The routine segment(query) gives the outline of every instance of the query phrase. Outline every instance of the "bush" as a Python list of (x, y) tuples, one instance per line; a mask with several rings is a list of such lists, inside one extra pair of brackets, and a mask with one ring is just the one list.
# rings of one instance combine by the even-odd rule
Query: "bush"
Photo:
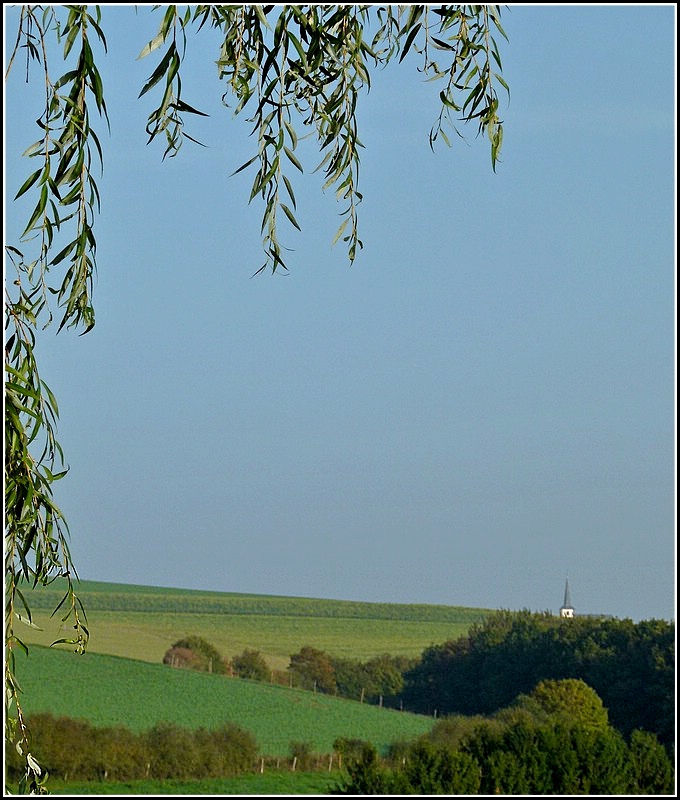
[(144, 779), (148, 775), (149, 761), (149, 755), (142, 737), (121, 726), (111, 728), (93, 728), (92, 734), (95, 756), (95, 765), (98, 776), (101, 780), (119, 780), (123, 781)]
[(470, 716), (455, 715), (437, 721), (429, 732), (424, 736), (427, 740), (436, 745), (452, 751), (458, 750), (461, 743), (465, 736), (470, 735), (482, 722), (484, 718), (480, 716)]
[(194, 741), (197, 755), (198, 777), (226, 777), (235, 776), (251, 769), (256, 760), (258, 753), (256, 741), (252, 734), (232, 724), (227, 724), (215, 730), (198, 729), (194, 734)]
[(394, 784), (392, 774), (381, 765), (375, 748), (370, 742), (363, 742), (357, 753), (346, 762), (346, 776), (329, 792), (334, 795), (369, 795), (390, 794)]
[(189, 778), (200, 772), (200, 759), (193, 733), (170, 722), (161, 722), (154, 726), (147, 734), (145, 738), (150, 757), (150, 777), (154, 779)]
[(96, 750), (92, 726), (88, 722), (64, 717), (55, 718), (50, 714), (40, 714), (31, 718), (29, 726), (32, 736), (32, 751), (39, 764), (52, 776), (65, 779), (74, 779), (91, 780), (99, 778), (96, 763)]
[(176, 668), (181, 668), (202, 671), (206, 670), (206, 663), (204, 658), (190, 649), (185, 647), (172, 647), (164, 654), (163, 663)]
[(290, 753), (297, 770), (307, 771), (311, 769), (317, 759), (313, 751), (312, 745), (308, 742), (302, 741), (292, 741), (290, 744)]
[[(226, 674), (228, 667), (219, 651), (210, 643), (202, 637), (193, 635), (182, 639), (174, 643), (163, 659), (163, 663), (171, 663), (173, 655), (177, 656), (181, 653), (186, 660), (189, 668), (221, 674)], [(192, 656), (188, 656), (181, 651), (191, 651)]]
[(339, 756), (341, 762), (349, 763), (360, 760), (368, 748), (368, 750), (374, 750), (373, 745), (363, 740), (355, 738), (338, 737), (333, 744), (333, 749)]

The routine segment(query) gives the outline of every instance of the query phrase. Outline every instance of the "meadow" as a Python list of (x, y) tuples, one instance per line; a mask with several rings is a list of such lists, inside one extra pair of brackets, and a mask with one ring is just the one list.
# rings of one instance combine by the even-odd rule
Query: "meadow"
[[(242, 776), (231, 781), (163, 782), (160, 790), (148, 783), (98, 784), (95, 793), (135, 794), (323, 794), (332, 773), (289, 773), (284, 768), (293, 742), (306, 742), (316, 753), (330, 753), (337, 737), (369, 739), (383, 753), (390, 743), (422, 734), (432, 728), (433, 719), (294, 688), (176, 669), (161, 664), (164, 655), (174, 642), (191, 634), (204, 637), (229, 659), (247, 648), (259, 650), (272, 670), (286, 670), (292, 654), (309, 645), (332, 655), (365, 661), (384, 653), (417, 658), (427, 646), (464, 635), (473, 623), (482, 621), (490, 610), (438, 605), (371, 603), (311, 598), (251, 595), (82, 581), (77, 590), (86, 610), (90, 639), (87, 653), (78, 656), (66, 645), (48, 647), (54, 640), (71, 635), (70, 622), (59, 621), (64, 609), (52, 616), (66, 589), (57, 580), (50, 587), (23, 588), (37, 629), (18, 625), (17, 632), (30, 647), (28, 657), (17, 650), (17, 667), (26, 713), (47, 711), (104, 726), (123, 725), (135, 731), (147, 730), (160, 721), (173, 722), (185, 728), (212, 728), (231, 721), (254, 734), (261, 754), (281, 760), (282, 770)], [(94, 793), (86, 784), (52, 788), (57, 793)]]
[[(88, 651), (158, 663), (174, 642), (188, 635), (198, 635), (208, 640), (227, 658), (239, 654), (246, 648), (259, 650), (272, 669), (285, 670), (292, 654), (309, 644), (334, 656), (366, 660), (383, 653), (416, 657), (429, 645), (464, 635), (472, 623), (481, 621), (489, 611), (464, 607), (416, 604), (368, 603), (310, 598), (251, 595), (125, 585), (83, 581), (78, 590), (86, 610), (90, 639)], [(19, 635), (28, 643), (46, 645), (69, 634), (68, 627), (60, 628), (59, 616), (49, 616), (63, 596), (63, 586), (53, 585), (25, 593), (33, 613), (33, 620), (42, 630), (19, 626)]]
[(23, 700), (25, 713), (48, 711), (54, 715), (86, 720), (99, 727), (123, 725), (134, 731), (147, 730), (160, 721), (171, 722), (186, 728), (215, 728), (230, 721), (254, 733), (261, 755), (287, 758), (293, 741), (309, 743), (314, 752), (331, 754), (336, 737), (359, 738), (371, 741), (383, 752), (392, 741), (412, 738), (429, 730), (434, 722), (431, 718), (298, 689), (197, 672), (92, 653), (81, 655), (59, 649), (32, 646), (27, 656), (17, 652), (17, 671), (24, 694)]

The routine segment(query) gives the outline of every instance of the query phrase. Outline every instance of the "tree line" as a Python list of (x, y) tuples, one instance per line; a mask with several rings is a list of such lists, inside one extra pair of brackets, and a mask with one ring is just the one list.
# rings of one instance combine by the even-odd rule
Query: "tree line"
[(319, 649), (304, 645), (299, 652), (292, 654), (286, 671), (271, 669), (260, 650), (246, 648), (242, 653), (231, 658), (225, 657), (209, 642), (199, 636), (189, 636), (176, 641), (165, 653), (163, 663), (178, 668), (183, 668), (284, 685), (392, 707), (399, 706), (401, 693), (404, 686), (404, 676), (417, 660), (401, 656), (381, 655), (364, 662), (356, 659), (335, 657)]
[(456, 715), (489, 715), (511, 704), (518, 695), (530, 693), (542, 680), (579, 679), (594, 689), (608, 710), (610, 724), (627, 738), (638, 728), (655, 734), (668, 749), (673, 745), (675, 726), (675, 623), (659, 620), (646, 620), (636, 623), (628, 619), (581, 617), (566, 620), (547, 613), (500, 611), (473, 625), (465, 636), (426, 648), (418, 659), (384, 654), (365, 661), (334, 656), (309, 645), (291, 655), (287, 673), (271, 670), (259, 650), (248, 650), (228, 661), (198, 636), (178, 641), (166, 654), (164, 662), (199, 669), (207, 669), (257, 680), (269, 681), (437, 717)]
[(628, 619), (578, 617), (573, 619), (556, 618), (548, 613), (499, 611), (471, 627), (467, 635), (426, 649), (416, 665), (404, 675), (403, 703), (405, 708), (419, 713), (458, 714), (489, 714), (509, 704), (518, 694), (530, 692), (542, 679), (580, 678), (597, 692), (608, 711), (611, 724), (627, 738), (637, 728), (657, 734), (660, 741), (669, 748), (674, 742), (675, 718), (675, 625), (662, 620), (647, 620), (636, 623)]

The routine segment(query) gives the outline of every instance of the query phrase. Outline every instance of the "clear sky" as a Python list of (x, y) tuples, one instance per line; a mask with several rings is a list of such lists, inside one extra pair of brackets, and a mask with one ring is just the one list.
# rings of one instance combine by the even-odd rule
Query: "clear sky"
[[(496, 175), (491, 170), (488, 142), (468, 134), (430, 152), (427, 135), (438, 111), (436, 86), (421, 83), (414, 59), (377, 74), (359, 109), (362, 153), (360, 231), (365, 247), (351, 268), (341, 244), (331, 247), (340, 209), (310, 167), (296, 188), (302, 234), (282, 229), (289, 253), (290, 274), (251, 276), (262, 263), (259, 204), (247, 205), (252, 173), (228, 176), (254, 152), (248, 125), (221, 106), (214, 38), (205, 32), (191, 38), (182, 74), (185, 100), (210, 114), (209, 119), (187, 117), (189, 132), (208, 146), (184, 145), (179, 157), (161, 162), (163, 143), (147, 146), (144, 124), (157, 96), (136, 98), (158, 59), (135, 60), (161, 20), (149, 7), (102, 7), (109, 54), (99, 60), (112, 129), (98, 125), (105, 152), (95, 298), (98, 325), (85, 337), (49, 328), (39, 339), (43, 375), (60, 400), (60, 438), (70, 470), (55, 494), (70, 523), (72, 556), (82, 579), (250, 593), (558, 611), (567, 574), (576, 611), (642, 619), (675, 617), (675, 6), (518, 6), (504, 11), (501, 52), (512, 97), (500, 97), (506, 137)], [(5, 91), (6, 236), (11, 240), (26, 223), (28, 206), (10, 201), (34, 165), (19, 156), (38, 136), (40, 69), (26, 87), (24, 65), (16, 64)], [(16, 10), (6, 10), (6, 47), (14, 43)]]

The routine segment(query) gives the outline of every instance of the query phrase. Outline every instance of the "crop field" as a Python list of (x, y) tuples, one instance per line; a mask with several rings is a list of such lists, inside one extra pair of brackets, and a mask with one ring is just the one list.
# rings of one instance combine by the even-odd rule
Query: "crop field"
[[(472, 623), (482, 620), (489, 610), (437, 605), (372, 603), (305, 598), (234, 594), (113, 584), (82, 581), (79, 594), (85, 606), (90, 634), (89, 651), (156, 663), (160, 663), (166, 650), (177, 640), (188, 635), (198, 635), (207, 639), (226, 657), (237, 655), (246, 648), (259, 650), (273, 669), (285, 670), (292, 654), (307, 644), (336, 656), (365, 660), (383, 653), (413, 657), (420, 655), (425, 647), (464, 635)], [(44, 645), (68, 635), (68, 629), (60, 630), (59, 617), (49, 617), (63, 595), (62, 587), (54, 585), (25, 593), (33, 613), (33, 620), (42, 630), (20, 627), (19, 633), (25, 642)]]
[(308, 742), (317, 753), (330, 753), (338, 736), (370, 740), (382, 751), (391, 742), (414, 737), (429, 730), (433, 723), (431, 718), (306, 691), (197, 672), (92, 653), (77, 655), (69, 651), (33, 646), (27, 656), (17, 653), (17, 671), (24, 694), (23, 702), (26, 714), (47, 710), (55, 715), (87, 720), (98, 726), (124, 725), (134, 731), (147, 730), (160, 721), (172, 722), (187, 728), (214, 728), (226, 722), (232, 722), (252, 732), (263, 755), (287, 757), (292, 741)]

